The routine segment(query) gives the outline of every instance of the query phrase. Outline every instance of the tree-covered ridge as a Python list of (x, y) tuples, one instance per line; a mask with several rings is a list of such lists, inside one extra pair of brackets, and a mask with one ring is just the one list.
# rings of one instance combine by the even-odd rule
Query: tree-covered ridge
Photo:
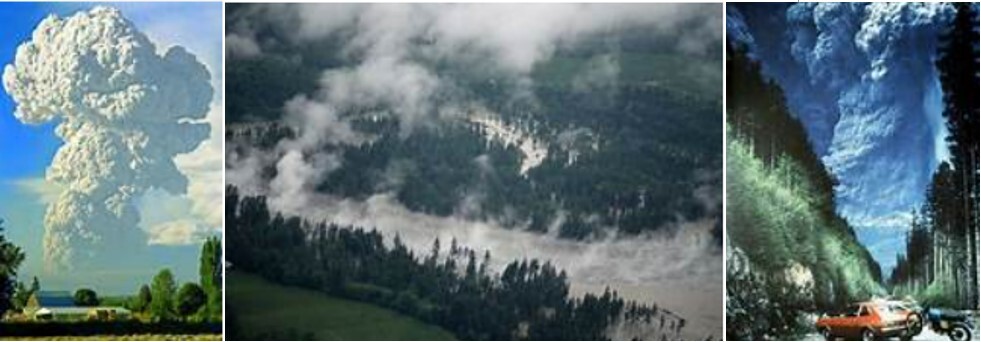
[(727, 268), (727, 337), (736, 340), (749, 340), (795, 338), (805, 325), (804, 314), (818, 310), (826, 310), (882, 293), (880, 270), (867, 251), (857, 240), (851, 226), (835, 213), (833, 179), (810, 149), (803, 127), (788, 111), (780, 88), (760, 75), (759, 65), (739, 50), (731, 50), (727, 58), (727, 111), (729, 124), (727, 150), (727, 240), (730, 245)]
[(228, 239), (228, 260), (235, 268), (258, 274), (282, 284), (317, 290), (336, 296), (370, 302), (445, 328), (461, 339), (492, 340), (500, 339), (561, 340), (588, 340), (607, 339), (614, 324), (632, 323), (657, 327), (663, 338), (677, 336), (686, 322), (657, 308), (623, 300), (614, 292), (608, 290), (601, 295), (587, 294), (581, 298), (571, 298), (566, 274), (547, 263), (531, 260), (513, 261), (498, 275), (489, 270), (490, 253), (481, 254), (452, 242), (447, 250), (435, 240), (432, 252), (427, 255), (415, 255), (397, 237), (388, 245), (380, 233), (353, 227), (342, 227), (326, 223), (310, 223), (295, 217), (289, 218), (269, 212), (264, 197), (239, 197), (236, 188), (228, 187), (226, 193), (226, 235)]
[(949, 134), (947, 141), (952, 160), (941, 164), (935, 172), (926, 194), (926, 200), (920, 209), (914, 212), (914, 218), (907, 236), (907, 248), (905, 253), (896, 255), (899, 262), (888, 280), (896, 294), (917, 296), (929, 304), (972, 309), (976, 309), (978, 302), (978, 176), (979, 159), (978, 139), (979, 95), (978, 18), (977, 7), (967, 3), (953, 4), (956, 9), (956, 15), (949, 29), (941, 38), (940, 57), (936, 63), (944, 96), (944, 116)]

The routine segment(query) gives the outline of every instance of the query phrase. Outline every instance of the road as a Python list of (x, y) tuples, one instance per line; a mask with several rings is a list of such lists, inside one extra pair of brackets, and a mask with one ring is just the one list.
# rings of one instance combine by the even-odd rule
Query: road
[[(948, 337), (944, 335), (940, 335), (928, 329), (924, 329), (922, 333), (916, 336), (912, 341), (949, 341)], [(823, 341), (824, 337), (817, 333), (813, 333), (806, 336), (804, 340), (811, 341)], [(975, 330), (972, 334), (973, 340), (978, 341), (978, 332)], [(900, 340), (898, 339), (892, 339), (895, 340)]]
[[(928, 328), (924, 328), (922, 332), (913, 339), (913, 341), (949, 341), (950, 339), (945, 335), (941, 335), (936, 333)], [(815, 332), (806, 336), (804, 340), (811, 341), (822, 341), (825, 339), (819, 333)], [(978, 325), (976, 321), (972, 323), (974, 323), (975, 328), (972, 332), (972, 341), (979, 341), (979, 332), (977, 328)], [(977, 317), (976, 314), (972, 317)], [(898, 340), (897, 338), (892, 340)]]
[[(913, 339), (913, 341), (949, 341), (950, 339), (945, 335), (938, 334), (928, 328), (924, 328), (922, 332)], [(972, 341), (979, 341), (978, 320), (978, 312), (964, 311), (966, 312), (973, 326), (975, 327), (972, 331)], [(815, 332), (805, 336), (804, 340), (809, 341), (822, 341), (825, 339), (819, 333)], [(900, 339), (892, 339), (896, 341)]]

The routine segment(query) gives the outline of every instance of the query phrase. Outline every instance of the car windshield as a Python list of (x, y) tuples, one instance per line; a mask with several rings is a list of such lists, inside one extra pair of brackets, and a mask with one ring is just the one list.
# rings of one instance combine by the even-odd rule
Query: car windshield
[(897, 312), (903, 310), (900, 306), (892, 304), (878, 304), (880, 305), (876, 305), (877, 310), (881, 312)]

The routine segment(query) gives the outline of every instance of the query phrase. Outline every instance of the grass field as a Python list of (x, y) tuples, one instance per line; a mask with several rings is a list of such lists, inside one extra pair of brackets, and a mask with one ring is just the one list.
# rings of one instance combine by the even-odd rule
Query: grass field
[(234, 271), (226, 273), (226, 296), (227, 310), (235, 315), (236, 325), (241, 331), (234, 335), (254, 336), (266, 333), (292, 331), (303, 335), (310, 334), (316, 340), (453, 340), (452, 334), (440, 328), (374, 305), (332, 297), (322, 293), (303, 289), (280, 286), (253, 275)]
[(207, 334), (191, 335), (169, 334), (138, 334), (134, 335), (106, 335), (84, 336), (55, 336), (33, 337), (0, 337), (0, 340), (9, 341), (221, 341), (223, 337), (219, 334)]

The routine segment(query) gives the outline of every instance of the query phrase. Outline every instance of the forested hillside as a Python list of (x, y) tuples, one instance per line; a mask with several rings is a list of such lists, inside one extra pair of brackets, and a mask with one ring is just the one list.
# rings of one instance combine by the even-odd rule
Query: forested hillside
[(727, 119), (728, 123), (727, 170), (727, 241), (730, 246), (727, 257), (727, 338), (740, 340), (785, 339), (799, 337), (806, 325), (804, 314), (828, 309), (883, 293), (879, 267), (856, 238), (849, 224), (836, 214), (833, 187), (835, 182), (811, 150), (803, 127), (787, 110), (780, 87), (761, 76), (759, 65), (747, 57), (743, 51), (732, 49), (727, 56)]
[[(451, 241), (448, 254), (439, 240), (434, 240), (432, 252), (421, 256), (411, 251), (396, 237), (391, 242), (385, 241), (380, 233), (356, 227), (342, 227), (325, 223), (311, 223), (295, 217), (287, 217), (269, 212), (264, 197), (240, 197), (234, 186), (226, 190), (226, 236), (228, 240), (227, 259), (235, 269), (256, 274), (281, 284), (319, 291), (334, 296), (372, 303), (444, 328), (459, 338), (471, 340), (600, 340), (616, 336), (623, 339), (642, 338), (677, 339), (686, 323), (685, 319), (656, 307), (625, 300), (609, 290), (599, 295), (587, 294), (580, 298), (571, 297), (565, 272), (538, 260), (513, 261), (499, 274), (488, 269), (491, 252), (480, 253)], [(236, 301), (235, 292), (230, 292), (228, 301)], [(301, 336), (306, 332), (294, 331)]]

